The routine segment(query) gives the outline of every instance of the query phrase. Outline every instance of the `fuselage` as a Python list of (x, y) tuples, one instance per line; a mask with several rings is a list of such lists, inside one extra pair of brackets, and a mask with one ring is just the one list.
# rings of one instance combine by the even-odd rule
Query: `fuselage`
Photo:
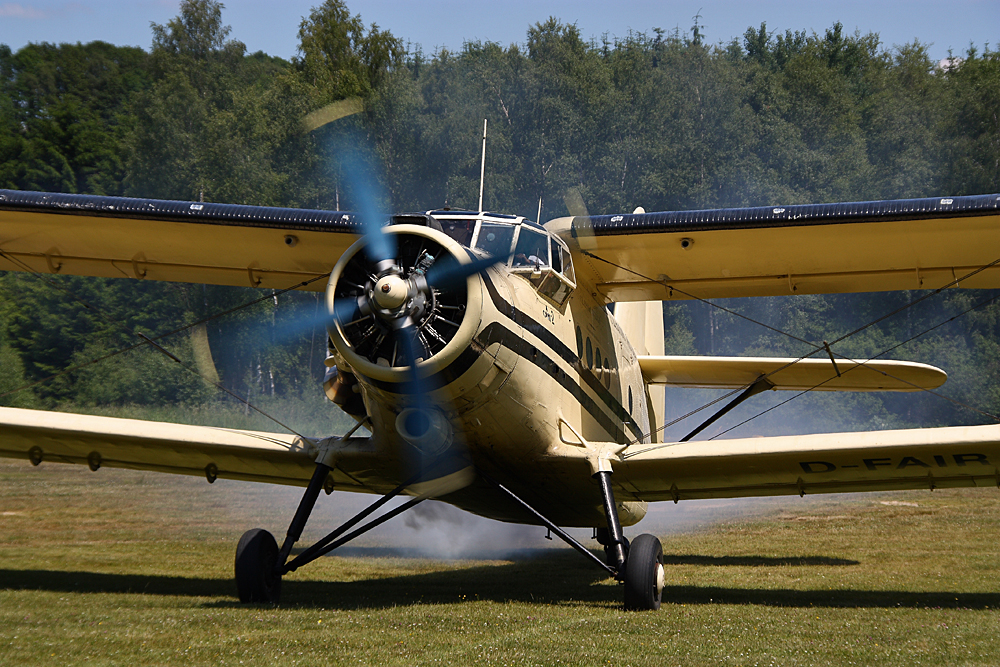
[[(407, 438), (400, 416), (408, 408), (431, 405), (445, 415), (458, 445), (465, 448), (475, 468), (516, 489), (529, 503), (545, 507), (548, 516), (562, 525), (601, 526), (605, 521), (600, 495), (583, 454), (586, 442), (648, 442), (650, 429), (647, 395), (633, 346), (602, 300), (587, 285), (578, 285), (566, 243), (535, 223), (519, 218), (469, 212), (431, 212), (440, 229), (399, 225), (388, 232), (441, 243), (449, 252), (466, 254), (472, 261), (492, 255), (498, 263), (467, 278), (464, 317), (445, 346), (417, 364), (421, 375), (416, 397), (403, 372), (396, 372), (389, 344), (361, 359), (356, 351), (368, 352), (372, 346), (361, 334), (336, 330), (333, 336), (338, 364), (357, 376), (374, 434), (382, 438), (387, 458), (401, 470), (406, 467)], [(527, 516), (492, 493), (492, 487), (473, 481), (471, 486), (450, 493), (442, 499), (475, 513), (506, 521), (529, 521)], [(645, 503), (625, 501), (621, 507), (624, 524), (636, 523), (645, 514)], [(423, 326), (452, 332), (429, 315)], [(436, 330), (423, 339), (443, 336)], [(331, 286), (340, 275), (335, 268)]]

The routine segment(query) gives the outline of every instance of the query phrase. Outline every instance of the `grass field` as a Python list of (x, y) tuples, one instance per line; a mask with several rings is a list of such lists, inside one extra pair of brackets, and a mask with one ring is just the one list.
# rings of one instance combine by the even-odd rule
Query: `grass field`
[[(666, 554), (668, 583), (661, 612), (635, 614), (621, 612), (621, 588), (570, 549), (542, 540), (540, 528), (516, 550), (499, 548), (522, 535), (497, 524), (475, 523), (477, 534), (502, 538), (479, 549), (475, 560), (432, 560), (407, 544), (419, 535), (398, 518), (339, 557), (324, 558), (285, 579), (281, 607), (239, 605), (231, 578), (234, 544), (244, 530), (259, 524), (281, 535), (300, 492), (221, 480), (210, 486), (202, 480), (137, 472), (0, 461), (0, 664), (253, 664), (722, 665), (1000, 665), (1000, 491), (993, 489), (796, 498), (775, 501), (666, 505), (651, 513), (649, 528), (661, 535)], [(336, 494), (322, 500), (319, 511), (328, 524), (358, 504), (358, 497)]]

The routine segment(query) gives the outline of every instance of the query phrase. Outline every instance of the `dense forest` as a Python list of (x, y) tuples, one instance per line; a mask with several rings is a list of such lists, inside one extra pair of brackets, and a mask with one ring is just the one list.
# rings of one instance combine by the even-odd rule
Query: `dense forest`
[[(185, 0), (175, 19), (153, 27), (150, 50), (106, 44), (30, 44), (15, 52), (0, 43), (0, 188), (351, 210), (372, 195), (385, 211), (477, 206), (482, 121), (489, 119), (490, 137), (485, 186), (485, 208), (547, 219), (566, 214), (566, 193), (578, 192), (591, 213), (789, 204), (1000, 193), (1000, 51), (973, 48), (937, 64), (920, 43), (887, 48), (875, 34), (845, 34), (839, 23), (820, 34), (749, 27), (741, 38), (711, 44), (697, 23), (687, 32), (663, 30), (588, 40), (574, 25), (554, 18), (528, 28), (525, 43), (467, 42), (460, 52), (425, 53), (352, 13), (342, 0), (327, 0), (300, 23), (298, 55), (290, 61), (247, 51), (225, 24), (221, 2)], [(186, 365), (252, 401), (319, 402), (325, 337), (293, 324), (320, 307), (317, 296), (202, 286), (12, 274), (0, 275), (0, 403), (11, 405), (90, 410), (138, 405), (196, 408), (233, 402)], [(771, 330), (706, 303), (671, 303), (664, 307), (668, 354), (798, 355), (808, 350), (801, 341), (835, 341), (838, 354), (921, 360), (943, 367), (952, 377), (938, 395), (807, 396), (754, 422), (755, 431), (840, 429), (992, 422), (1000, 409), (1000, 293), (948, 290), (844, 339), (845, 335), (926, 295), (920, 292), (727, 300), (717, 304), (768, 325)], [(133, 331), (158, 335), (181, 329), (163, 344), (189, 364), (179, 365), (147, 345), (97, 362), (138, 342)], [(668, 414), (677, 414), (710, 397), (707, 392), (670, 393)], [(339, 101), (361, 111), (324, 125), (308, 120)], [(183, 326), (251, 301), (255, 304), (193, 328)], [(810, 416), (796, 423), (789, 411)]]

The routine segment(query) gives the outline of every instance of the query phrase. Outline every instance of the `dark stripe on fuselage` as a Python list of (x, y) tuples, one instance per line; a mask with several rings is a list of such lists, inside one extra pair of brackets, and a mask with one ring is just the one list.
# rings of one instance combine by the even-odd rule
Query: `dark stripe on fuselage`
[(616, 421), (611, 418), (583, 388), (580, 384), (575, 381), (550, 357), (529, 342), (518, 336), (498, 322), (493, 322), (486, 327), (477, 338), (484, 347), (494, 343), (499, 343), (535, 365), (555, 379), (558, 383), (578, 401), (581, 405), (616, 442), (623, 443), (627, 436)]
[(617, 418), (623, 422), (636, 437), (642, 438), (642, 430), (620, 402), (583, 363), (582, 359), (542, 324), (503, 300), (489, 278), (484, 274), (483, 279), (492, 300), (497, 310), (535, 336), (545, 344), (576, 371), (587, 385), (613, 413)]
[[(424, 380), (432, 388), (444, 387), (457, 379), (469, 370), (491, 344), (499, 343), (546, 372), (574, 397), (589, 414), (618, 442), (624, 442), (627, 438), (623, 430), (576, 381), (563, 371), (553, 359), (498, 322), (488, 324), (455, 361), (439, 372)], [(502, 298), (487, 276), (482, 275), (496, 309), (506, 317), (530, 331), (546, 344), (565, 361), (571, 365), (604, 403), (637, 437), (641, 437), (641, 430), (620, 404), (589, 370), (583, 368), (582, 361), (553, 334)], [(403, 383), (378, 380), (357, 374), (367, 383), (389, 393), (402, 394)]]

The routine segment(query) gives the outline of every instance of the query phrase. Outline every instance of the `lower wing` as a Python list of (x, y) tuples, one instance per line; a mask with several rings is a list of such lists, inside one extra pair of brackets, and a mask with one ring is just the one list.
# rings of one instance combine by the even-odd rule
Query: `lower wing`
[(974, 486), (1000, 486), (1000, 425), (858, 432), (634, 445), (612, 460), (617, 483), (640, 500), (651, 501), (824, 493)]
[(228, 429), (0, 407), (0, 457), (30, 459), (35, 464), (48, 461), (89, 465), (94, 471), (103, 466), (205, 476), (212, 483), (217, 477), (260, 482), (305, 486), (313, 473), (317, 456), (325, 447), (334, 449), (329, 458), (335, 462), (331, 480), (336, 489), (375, 492), (395, 486), (381, 471), (376, 447), (370, 438), (313, 439), (292, 435)]

